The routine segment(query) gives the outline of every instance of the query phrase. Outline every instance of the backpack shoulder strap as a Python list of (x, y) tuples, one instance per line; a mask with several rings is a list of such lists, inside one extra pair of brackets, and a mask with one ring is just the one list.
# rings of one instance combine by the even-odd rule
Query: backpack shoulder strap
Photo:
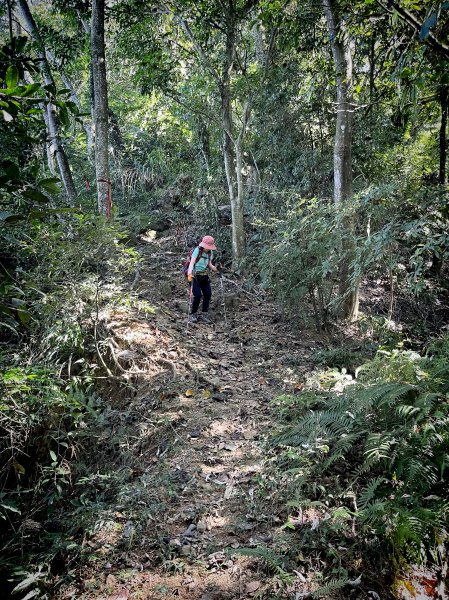
[(195, 264), (200, 260), (205, 249), (200, 246), (198, 246), (199, 250), (197, 258), (196, 256)]

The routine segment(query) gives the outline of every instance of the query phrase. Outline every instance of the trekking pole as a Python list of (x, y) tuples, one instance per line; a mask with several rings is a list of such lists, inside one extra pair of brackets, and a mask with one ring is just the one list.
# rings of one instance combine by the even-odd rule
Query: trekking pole
[(225, 324), (227, 327), (227, 319), (226, 310), (225, 299), (223, 281), (223, 275), (220, 269), (219, 273), (220, 285), (221, 292), (222, 302), (224, 317)]
[(193, 282), (190, 282), (189, 285), (189, 297), (188, 310), (187, 317), (186, 330), (188, 330), (189, 326), (190, 318), (190, 314), (192, 302), (193, 294)]

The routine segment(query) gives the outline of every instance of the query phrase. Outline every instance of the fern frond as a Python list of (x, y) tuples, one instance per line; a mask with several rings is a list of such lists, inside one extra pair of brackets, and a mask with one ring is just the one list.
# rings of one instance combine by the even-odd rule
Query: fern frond
[(246, 548), (228, 549), (227, 552), (231, 555), (239, 555), (252, 557), (261, 559), (266, 562), (268, 566), (275, 570), (284, 568), (284, 561), (283, 557), (274, 551), (266, 547), (262, 546), (259, 546), (254, 548)]
[(347, 578), (336, 579), (332, 579), (324, 585), (319, 588), (312, 593), (312, 599), (328, 598), (332, 593), (337, 591), (341, 589), (346, 586), (348, 582)]
[(347, 454), (352, 451), (354, 447), (360, 439), (364, 437), (366, 433), (365, 431), (360, 431), (354, 433), (342, 435), (335, 443), (330, 451), (328, 458), (323, 462), (322, 467), (323, 469), (327, 469), (333, 464), (339, 460), (345, 459)]
[(373, 502), (368, 502), (363, 509), (359, 514), (360, 520), (362, 524), (369, 525), (371, 526), (379, 522), (385, 515), (386, 501), (375, 501)]
[(416, 482), (421, 482), (421, 487), (424, 483), (426, 487), (432, 487), (438, 480), (438, 472), (434, 464), (432, 464), (429, 460), (425, 460), (423, 456), (419, 457), (411, 455), (404, 457), (404, 479), (409, 484)]
[(366, 487), (362, 489), (359, 495), (359, 507), (362, 509), (366, 508), (368, 505), (374, 498), (380, 486), (386, 482), (386, 478), (381, 476), (376, 478), (369, 482), (369, 483)]
[(395, 406), (395, 411), (398, 415), (398, 416), (402, 418), (406, 418), (417, 413), (421, 410), (419, 407), (413, 405), (409, 405), (403, 404), (396, 407)]
[(396, 444), (396, 440), (389, 435), (374, 433), (369, 435), (366, 441), (364, 453), (365, 459), (365, 463), (371, 465), (375, 464), (384, 460), (391, 460), (391, 451), (392, 445)]
[(305, 416), (296, 426), (288, 429), (283, 433), (274, 438), (274, 442), (281, 445), (298, 446), (302, 444), (309, 444), (318, 438), (323, 437), (327, 439), (334, 436), (339, 436), (351, 430), (353, 422), (353, 418), (346, 414), (342, 414), (335, 411), (325, 412), (319, 411)]

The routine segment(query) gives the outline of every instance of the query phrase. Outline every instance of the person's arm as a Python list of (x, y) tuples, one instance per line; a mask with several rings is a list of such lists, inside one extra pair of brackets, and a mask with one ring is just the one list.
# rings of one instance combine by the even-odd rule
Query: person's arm
[(208, 267), (210, 269), (214, 272), (217, 272), (218, 270), (216, 266), (214, 265), (213, 264), (211, 260), (209, 260)]
[(187, 273), (188, 281), (191, 281), (193, 277), (193, 271), (196, 263), (196, 259), (199, 251), (197, 247), (193, 252), (191, 258)]

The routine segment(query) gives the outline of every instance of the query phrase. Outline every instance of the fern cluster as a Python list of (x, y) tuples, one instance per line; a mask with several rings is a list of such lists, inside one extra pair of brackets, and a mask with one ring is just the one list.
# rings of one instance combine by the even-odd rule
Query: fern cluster
[(334, 510), (346, 505), (350, 496), (355, 530), (370, 539), (386, 544), (397, 560), (417, 555), (424, 548), (429, 550), (447, 536), (449, 503), (444, 497), (447, 491), (449, 456), (449, 363), (447, 359), (449, 343), (432, 346), (426, 358), (410, 352), (379, 353), (375, 359), (358, 370), (357, 384), (346, 387), (343, 393), (317, 394), (312, 406), (309, 392), (305, 403), (290, 404), (290, 424), (275, 437), (275, 445), (289, 448), (289, 467), (292, 478), (299, 473), (297, 496), (302, 500), (324, 500), (325, 491), (316, 483), (326, 481), (326, 490), (339, 490), (333, 494)]

